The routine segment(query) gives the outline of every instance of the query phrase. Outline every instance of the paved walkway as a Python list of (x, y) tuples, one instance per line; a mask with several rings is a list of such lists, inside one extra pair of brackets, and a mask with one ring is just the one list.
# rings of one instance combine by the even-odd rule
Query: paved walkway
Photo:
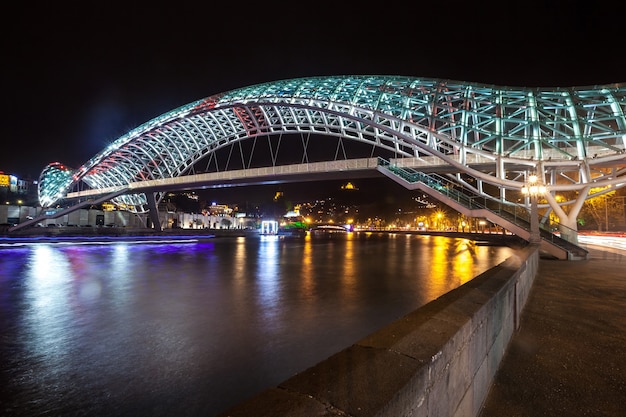
[(491, 390), (479, 417), (602, 416), (626, 417), (626, 252), (589, 245), (590, 259), (581, 261), (540, 260), (538, 275), (521, 318), (520, 328), (514, 335), (496, 376)]

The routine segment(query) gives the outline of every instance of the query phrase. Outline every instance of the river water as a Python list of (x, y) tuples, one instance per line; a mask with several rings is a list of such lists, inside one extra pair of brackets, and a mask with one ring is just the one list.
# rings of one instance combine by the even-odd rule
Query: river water
[(351, 233), (342, 238), (281, 239), (276, 237), (243, 237), (169, 243), (121, 242), (83, 245), (77, 244), (43, 243), (0, 250), (0, 415), (13, 416), (213, 416), (315, 364), (417, 308), (464, 283), (515, 253), (510, 247), (480, 246), (468, 240), (435, 236)]

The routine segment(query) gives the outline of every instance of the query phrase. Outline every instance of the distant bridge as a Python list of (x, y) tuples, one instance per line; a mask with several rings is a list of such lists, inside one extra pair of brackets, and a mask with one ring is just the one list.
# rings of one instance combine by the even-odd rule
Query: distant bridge
[[(380, 166), (348, 171), (336, 165), (340, 161), (381, 159), (423, 174), (437, 174), (464, 191), (504, 205), (516, 206), (520, 200), (529, 208), (529, 199), (519, 193), (531, 174), (536, 174), (548, 190), (541, 205), (557, 215), (564, 227), (576, 231), (576, 217), (586, 199), (626, 185), (626, 83), (587, 87), (547, 88), (502, 87), (446, 80), (396, 76), (331, 76), (284, 80), (245, 87), (198, 100), (164, 114), (125, 134), (76, 170), (54, 162), (43, 169), (39, 182), (39, 197), (42, 207), (78, 205), (87, 198), (110, 194), (112, 202), (138, 213), (144, 213), (155, 207), (166, 191), (185, 186), (200, 188), (242, 184), (323, 179), (340, 175), (367, 175), (388, 174)], [(557, 202), (556, 193), (566, 193), (574, 196)]]

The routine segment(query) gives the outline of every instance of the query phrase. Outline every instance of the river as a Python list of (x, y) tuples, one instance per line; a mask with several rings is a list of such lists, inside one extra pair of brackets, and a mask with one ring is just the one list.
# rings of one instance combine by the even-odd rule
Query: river
[(514, 249), (503, 246), (480, 246), (466, 239), (418, 235), (350, 233), (344, 237), (283, 239), (274, 236), (220, 238), (163, 243), (137, 242), (132, 241), (82, 244), (43, 243), (0, 249), (0, 375), (0, 413), (4, 416), (213, 416), (267, 388), (272, 387), (352, 344), (389, 323), (462, 284), (514, 254)]

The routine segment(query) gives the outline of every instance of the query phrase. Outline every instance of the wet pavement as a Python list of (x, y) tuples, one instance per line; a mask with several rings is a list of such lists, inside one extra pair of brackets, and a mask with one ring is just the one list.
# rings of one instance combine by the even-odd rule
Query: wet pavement
[(479, 417), (602, 416), (626, 417), (626, 251), (589, 245), (589, 260), (569, 261), (540, 259), (539, 271), (522, 316), (519, 330), (514, 334)]

